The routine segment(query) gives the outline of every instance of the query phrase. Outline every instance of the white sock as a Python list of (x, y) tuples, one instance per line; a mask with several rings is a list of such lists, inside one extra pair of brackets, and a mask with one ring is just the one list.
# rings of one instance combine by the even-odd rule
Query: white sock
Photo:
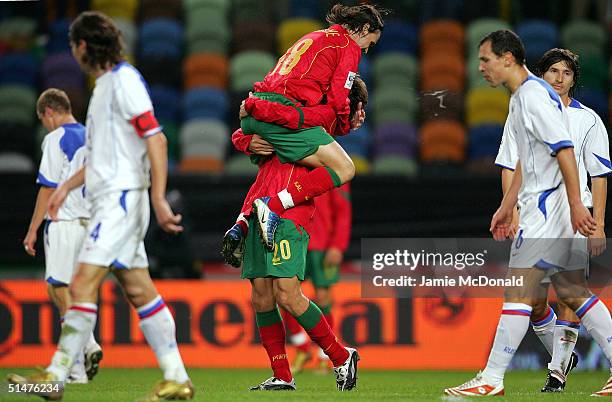
[(278, 196), (282, 204), (284, 209), (289, 209), (294, 207), (294, 203), (293, 199), (291, 195), (287, 190), (288, 189), (285, 189), (278, 193)]
[(189, 380), (189, 379), (179, 352), (176, 340), (175, 329), (175, 323), (172, 315), (166, 306), (162, 298), (158, 295), (154, 300), (137, 309), (140, 319), (140, 327), (148, 343), (153, 350), (157, 358), (159, 364), (164, 374), (164, 379), (183, 383)]
[(97, 305), (93, 303), (73, 303), (64, 317), (61, 334), (57, 349), (52, 359), (51, 364), (46, 370), (56, 376), (59, 381), (65, 381), (72, 366), (82, 352), (89, 335), (95, 326), (97, 315)]
[(96, 349), (100, 347), (99, 346), (94, 336), (93, 330), (92, 332), (91, 332), (84, 350)]
[(561, 320), (557, 320), (554, 331), (554, 347), (551, 361), (548, 365), (549, 370), (557, 370), (564, 374), (570, 359), (575, 347), (578, 336), (580, 324), (573, 322)]
[(576, 311), (576, 315), (580, 318), (581, 322), (603, 351), (610, 364), (612, 364), (612, 319), (609, 311), (605, 305), (594, 295), (593, 295), (580, 306)]
[(289, 339), (292, 345), (296, 346), (300, 346), (305, 344), (309, 342), (309, 338), (306, 334), (305, 332), (301, 331), (300, 332), (296, 334), (290, 335)]
[(506, 369), (525, 335), (529, 326), (530, 316), (532, 308), (528, 305), (521, 303), (504, 303), (503, 306), (494, 341), (488, 360), (486, 368), (483, 370), (482, 375), (484, 379), (489, 385), (496, 386), (502, 383)]
[(86, 373), (84, 363), (84, 353), (82, 350), (74, 362), (70, 371), (70, 376), (78, 379), (87, 378), (87, 374)]
[(555, 313), (551, 307), (547, 304), (547, 310), (543, 317), (533, 320), (534, 316), (532, 319), (531, 324), (535, 333), (538, 337), (548, 352), (552, 357), (553, 353), (553, 348), (554, 338), (555, 322), (557, 318)]

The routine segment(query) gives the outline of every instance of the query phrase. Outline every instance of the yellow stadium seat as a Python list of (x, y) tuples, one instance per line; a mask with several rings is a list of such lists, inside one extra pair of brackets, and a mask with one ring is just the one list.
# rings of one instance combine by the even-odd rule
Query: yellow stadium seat
[(303, 36), (311, 32), (322, 29), (323, 25), (317, 20), (305, 18), (297, 18), (293, 19), (287, 19), (280, 24), (277, 32), (278, 48), (279, 55), (283, 54), (299, 39)]

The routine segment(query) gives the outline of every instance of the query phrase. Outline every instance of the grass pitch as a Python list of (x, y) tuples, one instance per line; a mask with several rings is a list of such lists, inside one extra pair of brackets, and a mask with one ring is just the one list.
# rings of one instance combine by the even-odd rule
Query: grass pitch
[[(262, 381), (270, 376), (270, 370), (190, 369), (189, 373), (196, 387), (196, 401), (340, 401), (464, 401), (468, 398), (442, 396), (442, 392), (445, 387), (457, 385), (471, 378), (474, 372), (400, 371), (372, 371), (360, 370), (358, 388), (350, 392), (341, 393), (335, 389), (335, 382), (333, 374), (322, 376), (307, 372), (296, 376), (298, 390), (294, 392), (250, 392), (247, 388)], [(160, 371), (156, 369), (101, 369), (97, 377), (89, 385), (68, 385), (63, 400), (67, 402), (86, 402), (91, 401), (110, 402), (114, 401), (127, 402), (147, 393), (155, 382), (160, 379)], [(608, 377), (608, 372), (577, 372), (571, 374), (566, 391), (560, 394), (543, 394), (539, 391), (545, 380), (545, 371), (522, 371), (508, 373), (505, 383), (507, 396), (501, 399), (507, 401), (575, 401), (588, 400), (591, 393), (600, 389)], [(17, 395), (9, 395), (4, 388), (0, 394), (0, 401), (34, 401), (42, 399)], [(0, 369), (0, 374), (3, 378), (10, 372), (29, 373), (33, 370), (16, 369)]]

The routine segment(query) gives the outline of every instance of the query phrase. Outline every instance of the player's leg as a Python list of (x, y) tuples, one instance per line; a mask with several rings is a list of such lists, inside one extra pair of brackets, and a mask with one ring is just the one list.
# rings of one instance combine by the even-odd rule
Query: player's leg
[[(560, 299), (569, 307), (573, 310), (584, 326), (601, 348), (608, 361), (612, 363), (612, 320), (609, 310), (599, 299), (588, 290), (586, 282), (584, 270), (574, 270), (572, 271), (562, 271), (552, 277), (554, 287)], [(597, 396), (612, 396), (612, 374), (603, 389), (592, 395)]]
[(291, 372), (288, 361), (285, 344), (286, 334), (282, 319), (278, 308), (274, 299), (273, 292), (272, 278), (255, 278), (251, 280), (252, 292), (251, 296), (252, 304), (256, 314), (256, 322), (262, 343), (269, 358), (271, 367), (273, 371), (273, 376), (260, 384), (251, 388), (251, 390), (296, 390), (295, 383)]
[[(317, 286), (315, 289), (315, 304), (319, 307), (333, 332), (335, 323), (332, 311), (332, 286)], [(322, 349), (320, 347), (318, 356), (319, 360), (317, 371), (318, 373), (323, 374), (329, 370), (329, 359)]]
[(338, 389), (342, 391), (353, 389), (356, 385), (357, 379), (357, 363), (359, 356), (355, 349), (345, 347), (339, 343), (336, 337), (319, 308), (311, 301), (303, 295), (298, 277), (290, 278), (275, 278), (274, 283), (274, 293), (277, 303), (293, 315), (315, 343), (324, 350), (334, 365)]
[(539, 285), (546, 272), (537, 268), (522, 269), (518, 268), (509, 268), (507, 278), (523, 276), (524, 286), (507, 288), (505, 290), (504, 302), (495, 337), (485, 369), (471, 380), (459, 386), (445, 389), (446, 395), (465, 396), (504, 395), (503, 379), (511, 360), (528, 330), (533, 303), (537, 297)]
[(554, 311), (548, 303), (548, 292), (550, 285), (550, 278), (544, 278), (544, 280), (539, 284), (537, 296), (532, 307), (531, 320), (531, 325), (535, 333), (551, 357), (553, 353), (553, 343), (555, 322), (557, 317)]

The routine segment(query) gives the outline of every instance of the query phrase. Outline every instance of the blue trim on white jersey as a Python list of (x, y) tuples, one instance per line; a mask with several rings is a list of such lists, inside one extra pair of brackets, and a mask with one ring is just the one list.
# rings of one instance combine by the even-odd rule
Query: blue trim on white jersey
[(571, 107), (580, 109), (584, 109), (580, 103), (576, 100), (572, 98), (568, 107)]
[(538, 207), (541, 211), (545, 217), (545, 221), (547, 219), (547, 215), (546, 204), (545, 204), (547, 199), (553, 192), (559, 188), (559, 185), (554, 188), (546, 190), (540, 194), (539, 198), (538, 199)]
[(127, 269), (129, 268), (125, 265), (121, 263), (116, 259), (110, 264), (113, 266), (117, 269)]
[(149, 96), (150, 99), (151, 97), (151, 92), (148, 84), (142, 75), (139, 70), (126, 61), (121, 61), (121, 62), (117, 64), (112, 68), (112, 72), (118, 72), (120, 68), (125, 67), (131, 68), (132, 70), (136, 72), (144, 86)]
[(60, 147), (65, 155), (66, 155), (69, 161), (72, 161), (77, 150), (85, 145), (85, 127), (79, 123), (63, 124), (62, 126), (64, 129), (64, 134), (59, 142)]
[(562, 267), (560, 267), (555, 265), (547, 262), (542, 259), (539, 260), (539, 261), (535, 263), (535, 267), (543, 269), (560, 268)]
[(504, 169), (507, 169), (511, 171), (515, 171), (515, 169), (513, 168), (511, 168), (500, 163), (495, 163), (495, 165), (500, 167)]
[(559, 96), (554, 90), (551, 85), (544, 80), (540, 78), (530, 74), (525, 81), (526, 82), (530, 80), (531, 80), (535, 81), (539, 83), (546, 89), (548, 93), (550, 98), (557, 103), (557, 106), (561, 112), (563, 108), (561, 100)]
[(58, 187), (58, 183), (53, 182), (49, 180), (40, 172), (39, 171), (37, 179), (37, 183), (47, 187), (56, 188)]
[(123, 190), (120, 197), (119, 202), (122, 209), (127, 213), (126, 196), (129, 190)]
[(46, 279), (46, 282), (54, 286), (68, 286), (68, 284), (61, 281), (55, 279), (50, 276), (50, 277)]
[(609, 160), (594, 153), (593, 154), (597, 159), (599, 162), (603, 164), (607, 168), (612, 170), (612, 162)]
[(551, 149), (552, 151), (551, 156), (556, 156), (559, 150), (566, 148), (571, 148), (575, 147), (571, 140), (563, 140), (552, 144), (544, 141)]

